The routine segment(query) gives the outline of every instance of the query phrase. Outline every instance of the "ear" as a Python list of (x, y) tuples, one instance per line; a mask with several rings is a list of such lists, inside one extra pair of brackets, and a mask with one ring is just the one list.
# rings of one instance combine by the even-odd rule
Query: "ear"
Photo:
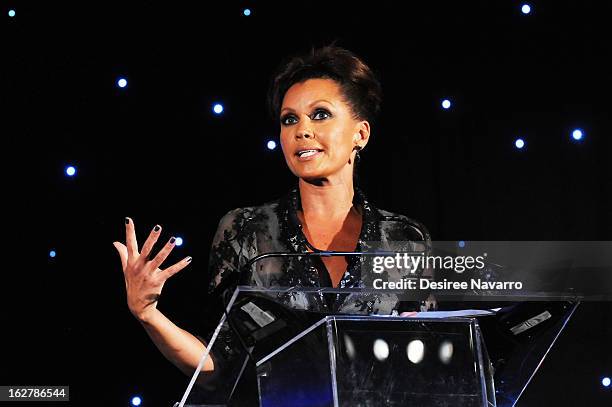
[(370, 125), (368, 121), (362, 120), (364, 121), (359, 121), (356, 125), (355, 133), (353, 139), (354, 146), (359, 146), (362, 150), (366, 146), (369, 140), (370, 134)]

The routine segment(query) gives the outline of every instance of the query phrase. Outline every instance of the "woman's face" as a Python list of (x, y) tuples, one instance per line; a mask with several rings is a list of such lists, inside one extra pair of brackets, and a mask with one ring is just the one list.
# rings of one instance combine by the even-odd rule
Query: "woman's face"
[(355, 146), (365, 147), (369, 136), (369, 125), (367, 121), (354, 119), (352, 110), (343, 97), (339, 84), (332, 79), (309, 79), (303, 82), (294, 84), (285, 93), (281, 108), (280, 117), (281, 132), (280, 137), (283, 152), (289, 168), (296, 176), (309, 181), (329, 181), (336, 177), (352, 179)]

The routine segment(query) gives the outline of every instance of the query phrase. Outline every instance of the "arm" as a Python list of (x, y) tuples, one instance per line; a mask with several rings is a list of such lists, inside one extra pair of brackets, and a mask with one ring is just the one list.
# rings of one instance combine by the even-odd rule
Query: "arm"
[[(150, 315), (140, 321), (148, 335), (162, 354), (185, 374), (189, 376), (194, 372), (199, 363), (202, 356), (206, 350), (205, 346), (193, 335), (177, 326), (156, 308)], [(214, 364), (209, 354), (202, 371), (210, 372), (214, 370)]]
[[(148, 238), (139, 253), (135, 233), (134, 225), (130, 218), (126, 218), (126, 246), (119, 242), (113, 243), (120, 255), (126, 288), (128, 306), (131, 312), (141, 323), (151, 339), (164, 356), (186, 374), (191, 374), (196, 368), (205, 349), (204, 345), (196, 337), (174, 324), (157, 309), (157, 302), (164, 284), (166, 280), (187, 266), (192, 261), (190, 256), (163, 270), (159, 268), (175, 246), (174, 238), (170, 239), (154, 258), (149, 260), (149, 255), (161, 232), (161, 227), (157, 226), (152, 230)], [(204, 366), (203, 371), (212, 371), (214, 367), (212, 360), (208, 359)]]
[[(155, 345), (165, 357), (187, 375), (191, 375), (195, 370), (206, 348), (202, 341), (176, 325), (157, 309), (157, 302), (164, 284), (166, 280), (190, 264), (190, 256), (163, 270), (159, 268), (174, 247), (174, 240), (170, 239), (152, 260), (148, 260), (151, 251), (161, 232), (161, 226), (154, 227), (139, 253), (134, 225), (131, 219), (126, 218), (126, 245), (119, 242), (113, 243), (120, 256), (125, 280), (128, 306), (131, 312), (141, 324)], [(235, 232), (242, 227), (243, 218), (241, 211), (235, 210), (229, 212), (221, 219), (213, 241), (209, 262), (209, 267), (213, 275), (210, 290), (220, 283), (223, 278), (239, 270), (239, 256), (241, 252), (241, 244), (235, 240)], [(202, 370), (211, 373), (215, 368), (213, 358), (210, 354)]]

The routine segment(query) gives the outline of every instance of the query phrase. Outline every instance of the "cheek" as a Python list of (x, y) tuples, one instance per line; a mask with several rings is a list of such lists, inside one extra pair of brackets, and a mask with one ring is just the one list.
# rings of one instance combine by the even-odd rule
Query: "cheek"
[(286, 161), (290, 161), (289, 160), (292, 155), (292, 152), (294, 149), (290, 142), (288, 138), (288, 136), (284, 135), (281, 133), (281, 135), (279, 139), (282, 151)]
[(333, 154), (337, 157), (342, 159), (346, 158), (351, 154), (353, 145), (352, 142), (352, 136), (347, 132), (340, 132), (340, 131), (329, 135), (329, 144), (332, 148)]
[(279, 140), (284, 144), (289, 144), (294, 138), (294, 132), (292, 128), (291, 127), (281, 126), (279, 132)]

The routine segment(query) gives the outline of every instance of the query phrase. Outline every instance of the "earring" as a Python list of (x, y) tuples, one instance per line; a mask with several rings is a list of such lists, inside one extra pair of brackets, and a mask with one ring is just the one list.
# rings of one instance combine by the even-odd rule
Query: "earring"
[[(354, 146), (353, 151), (356, 151), (355, 158), (355, 162), (358, 162), (360, 160), (360, 156), (359, 153), (362, 149), (362, 147), (357, 145), (358, 146)], [(349, 162), (350, 164), (350, 160), (349, 158)]]

